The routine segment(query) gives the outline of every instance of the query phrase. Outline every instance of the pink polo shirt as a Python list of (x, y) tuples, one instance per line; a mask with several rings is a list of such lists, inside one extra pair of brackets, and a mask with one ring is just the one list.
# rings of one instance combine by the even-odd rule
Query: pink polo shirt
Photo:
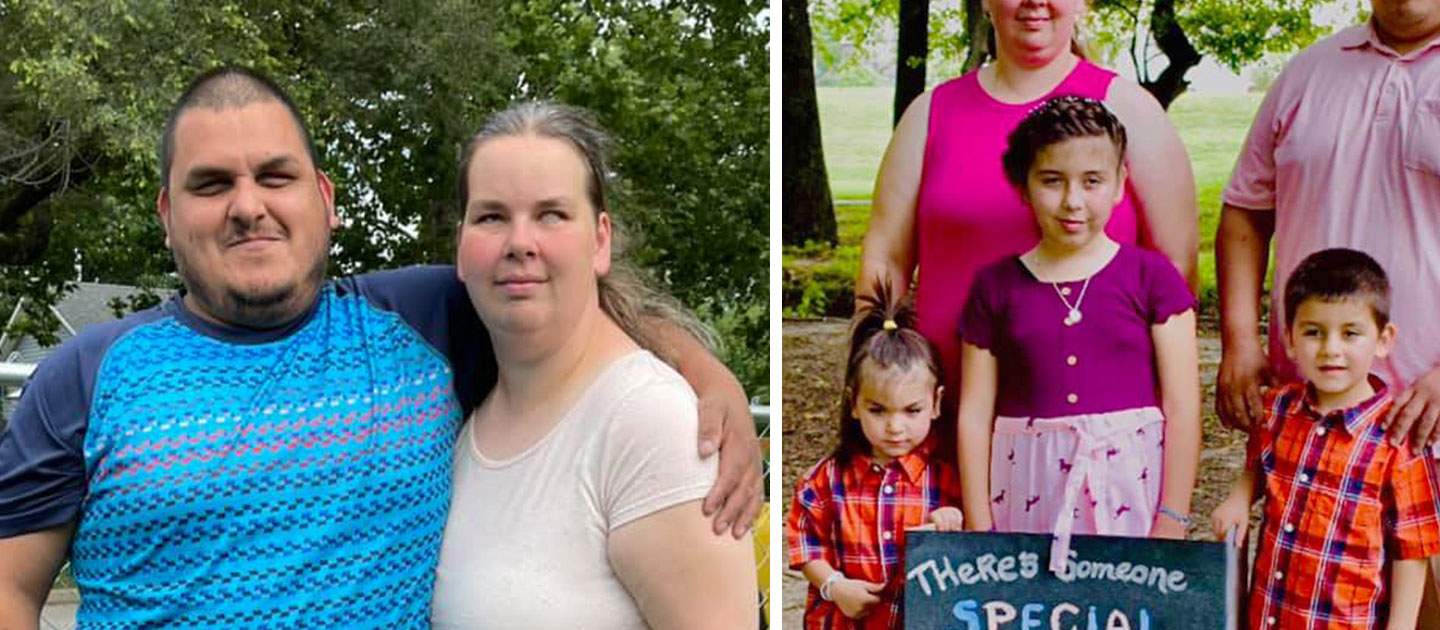
[(1393, 386), (1403, 386), (1440, 363), (1440, 38), (1402, 57), (1380, 42), (1369, 24), (1348, 28), (1296, 54), (1276, 81), (1261, 106), (1223, 196), (1224, 202), (1241, 208), (1276, 212), (1274, 279), (1271, 292), (1270, 359), (1282, 382), (1297, 375), (1283, 350), (1283, 282), (1306, 255), (1329, 247), (1345, 247), (1367, 252), (1385, 268), (1392, 288), (1391, 315), (1399, 330), (1399, 340), (1389, 358), (1372, 368)]

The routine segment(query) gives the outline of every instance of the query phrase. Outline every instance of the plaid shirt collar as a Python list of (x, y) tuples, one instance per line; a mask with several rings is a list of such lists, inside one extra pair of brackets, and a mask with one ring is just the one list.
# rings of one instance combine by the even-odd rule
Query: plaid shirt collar
[(903, 456), (894, 459), (885, 466), (879, 465), (870, 454), (861, 453), (851, 458), (851, 467), (861, 479), (868, 474), (882, 473), (888, 467), (897, 467), (902, 470), (911, 483), (919, 484), (929, 463), (929, 457), (934, 448), (932, 436)]
[(1372, 412), (1386, 405), (1392, 396), (1386, 383), (1374, 374), (1369, 374), (1368, 380), (1375, 392), (1372, 396), (1348, 408), (1333, 410), (1327, 413), (1322, 413), (1317, 410), (1317, 394), (1312, 384), (1307, 383), (1301, 407), (1304, 418), (1321, 423), (1340, 425), (1349, 435), (1356, 436), (1362, 427), (1374, 419), (1376, 414)]

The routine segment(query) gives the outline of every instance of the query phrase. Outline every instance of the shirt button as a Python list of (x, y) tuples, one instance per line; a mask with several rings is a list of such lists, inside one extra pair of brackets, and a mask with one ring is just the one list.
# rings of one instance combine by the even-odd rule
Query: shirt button
[(1069, 296), (1071, 293), (1071, 289), (1068, 287), (1062, 287), (1060, 290), (1061, 294), (1065, 296)]
[(1067, 402), (1072, 404), (1077, 403), (1078, 399), (1077, 395), (1073, 393), (1066, 396)]
[(1298, 478), (1300, 482), (1305, 483), (1309, 482), (1310, 478), (1308, 474), (1301, 473)]
[(1267, 625), (1273, 626), (1276, 625), (1277, 621), (1276, 617), (1272, 616), (1268, 617), (1266, 621)]
[(1274, 574), (1274, 579), (1279, 580), (1283, 579), (1283, 572), (1277, 570)]
[(1321, 427), (1317, 429), (1317, 435), (1321, 436), (1325, 435), (1327, 431), (1325, 427)]
[(886, 494), (892, 494), (894, 493), (894, 489), (893, 485), (886, 485), (883, 489)]
[(872, 471), (877, 472), (881, 472), (882, 468), (878, 465), (872, 465)]
[(1075, 355), (1069, 355), (1066, 359), (1067, 365), (1073, 366), (1077, 364), (1078, 360)]
[(1282, 529), (1287, 533), (1293, 533), (1295, 529), (1294, 523), (1286, 523)]
[(893, 533), (888, 531), (884, 532), (883, 531), (882, 538), (885, 540), (891, 540), (893, 537)]

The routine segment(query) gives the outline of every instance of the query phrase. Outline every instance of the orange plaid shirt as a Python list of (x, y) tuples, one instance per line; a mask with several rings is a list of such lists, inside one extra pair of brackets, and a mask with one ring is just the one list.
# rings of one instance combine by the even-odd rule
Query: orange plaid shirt
[(901, 627), (901, 593), (904, 582), (903, 568), (899, 565), (905, 529), (927, 523), (931, 512), (942, 506), (960, 507), (958, 476), (953, 467), (932, 459), (929, 442), (882, 467), (866, 455), (857, 455), (844, 467), (832, 456), (821, 461), (799, 481), (787, 522), (786, 536), (789, 566), (794, 570), (813, 560), (824, 560), (849, 578), (887, 584), (880, 601), (868, 616), (855, 620), (845, 617), (834, 603), (823, 600), (815, 586), (810, 586), (804, 616), (806, 630), (840, 630), (844, 629), (887, 630)]
[(1423, 558), (1440, 553), (1440, 487), (1433, 458), (1412, 452), (1407, 444), (1391, 445), (1377, 422), (1388, 412), (1393, 398), (1383, 382), (1371, 376), (1377, 395), (1351, 408), (1321, 415), (1313, 409), (1313, 395), (1304, 383), (1293, 384), (1268, 392), (1264, 427), (1252, 432), (1248, 447), (1249, 466), (1263, 473), (1264, 522), (1250, 590), (1249, 629), (1320, 630), (1382, 628), (1388, 616), (1388, 561)]

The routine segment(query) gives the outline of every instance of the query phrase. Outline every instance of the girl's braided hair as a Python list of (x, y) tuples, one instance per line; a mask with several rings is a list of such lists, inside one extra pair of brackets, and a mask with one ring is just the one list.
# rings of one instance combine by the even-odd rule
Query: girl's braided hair
[(1080, 96), (1061, 96), (1047, 100), (1030, 112), (1008, 136), (1007, 148), (1001, 159), (1007, 180), (1018, 190), (1025, 191), (1030, 169), (1040, 152), (1048, 147), (1073, 138), (1102, 136), (1110, 139), (1122, 161), (1127, 147), (1127, 135), (1124, 127), (1111, 111), (1100, 101)]

